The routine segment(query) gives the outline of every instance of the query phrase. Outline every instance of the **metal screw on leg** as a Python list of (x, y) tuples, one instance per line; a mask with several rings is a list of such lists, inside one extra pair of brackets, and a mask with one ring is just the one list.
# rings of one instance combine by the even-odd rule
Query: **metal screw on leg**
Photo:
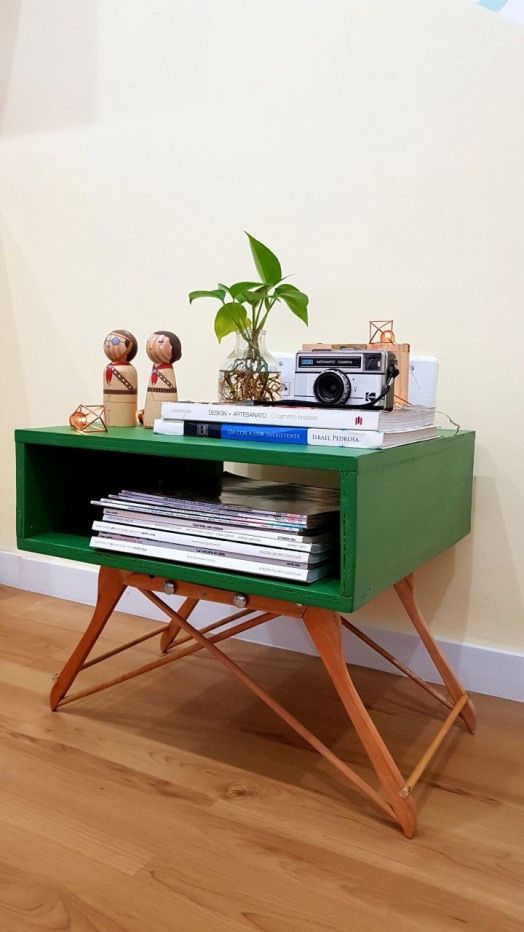
[(176, 591), (176, 586), (174, 582), (172, 581), (166, 580), (168, 581), (165, 581), (163, 586), (163, 590), (165, 594), (174, 594)]
[(233, 603), (236, 607), (241, 608), (246, 608), (248, 599), (246, 595), (241, 593), (235, 593), (233, 596)]

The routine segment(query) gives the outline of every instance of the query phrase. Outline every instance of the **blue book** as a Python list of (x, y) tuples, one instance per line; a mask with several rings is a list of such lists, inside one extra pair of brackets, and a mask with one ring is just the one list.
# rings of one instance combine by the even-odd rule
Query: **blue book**
[(209, 437), (230, 440), (257, 441), (271, 443), (281, 443), (305, 445), (308, 441), (308, 433), (307, 428), (299, 427), (276, 426), (257, 424), (238, 424), (207, 422), (184, 421), (184, 432), (185, 436)]

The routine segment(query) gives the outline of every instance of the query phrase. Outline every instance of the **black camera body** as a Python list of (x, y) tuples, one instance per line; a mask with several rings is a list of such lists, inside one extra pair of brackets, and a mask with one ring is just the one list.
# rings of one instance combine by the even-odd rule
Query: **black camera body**
[(373, 407), (388, 410), (393, 408), (394, 391), (393, 386), (395, 377), (398, 373), (396, 355), (390, 351), (369, 349), (354, 350), (300, 351), (296, 354), (294, 385), (294, 401), (330, 406)]

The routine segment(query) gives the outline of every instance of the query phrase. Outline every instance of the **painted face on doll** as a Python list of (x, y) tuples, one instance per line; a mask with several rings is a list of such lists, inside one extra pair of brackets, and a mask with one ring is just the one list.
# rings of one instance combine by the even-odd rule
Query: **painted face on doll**
[(172, 363), (181, 358), (181, 346), (180, 341), (175, 334), (167, 331), (158, 331), (150, 335), (146, 345), (146, 351), (148, 356), (155, 365)]
[(104, 341), (104, 351), (106, 356), (113, 362), (122, 364), (131, 361), (137, 353), (137, 343), (136, 339), (130, 332), (123, 330), (114, 330), (107, 335)]

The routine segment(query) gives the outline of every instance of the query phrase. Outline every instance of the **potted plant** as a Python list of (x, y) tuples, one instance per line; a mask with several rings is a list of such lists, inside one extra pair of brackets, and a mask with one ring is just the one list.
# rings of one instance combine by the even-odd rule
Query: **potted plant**
[(280, 393), (280, 378), (278, 366), (265, 347), (265, 325), (272, 308), (281, 301), (307, 325), (308, 321), (308, 296), (283, 278), (279, 260), (269, 248), (250, 235), (246, 233), (256, 269), (261, 281), (240, 281), (229, 286), (219, 283), (217, 289), (192, 291), (189, 295), (190, 304), (197, 298), (212, 297), (221, 301), (215, 317), (214, 328), (219, 343), (228, 334), (235, 332), (237, 336), (236, 345), (220, 372), (219, 381), (219, 400), (230, 401), (243, 401), (252, 400), (271, 401), (278, 400)]

